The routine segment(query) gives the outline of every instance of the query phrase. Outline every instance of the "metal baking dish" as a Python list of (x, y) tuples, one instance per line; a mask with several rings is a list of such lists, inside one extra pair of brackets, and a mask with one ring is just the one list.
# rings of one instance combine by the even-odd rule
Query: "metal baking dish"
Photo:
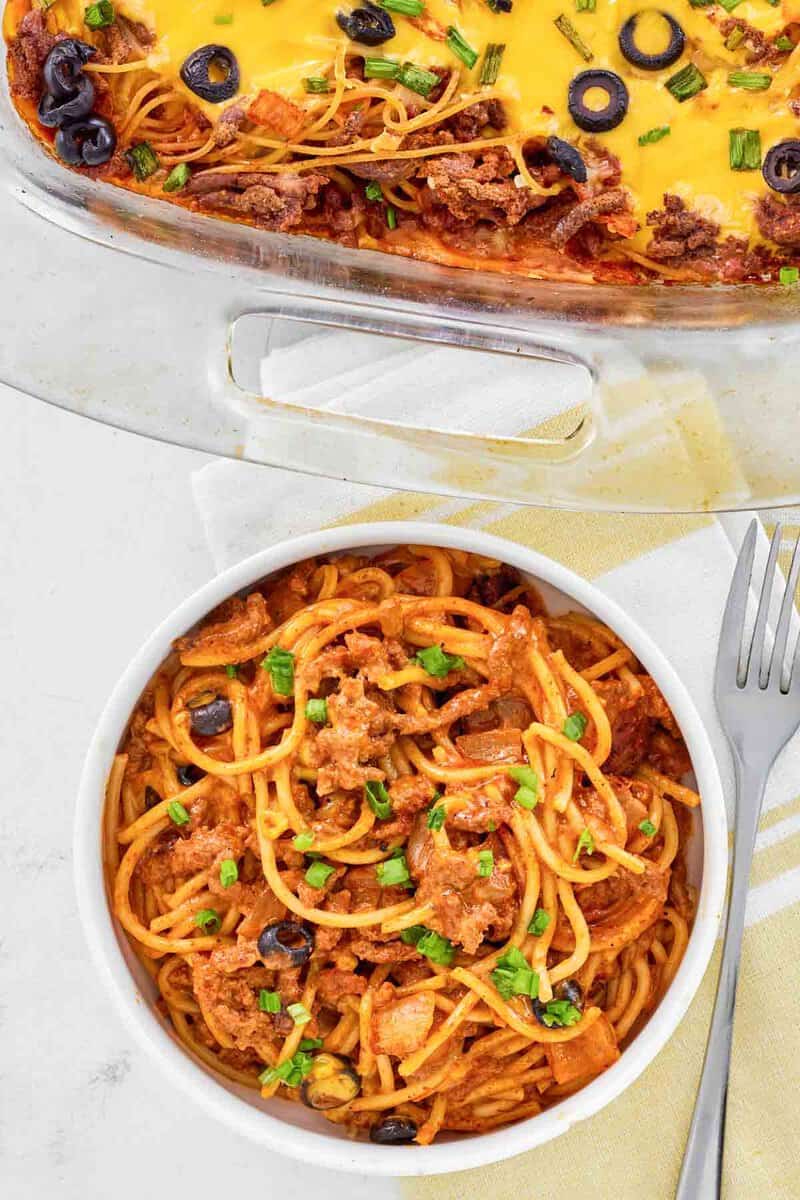
[[(5, 288), (16, 330), (0, 344), (0, 379), (41, 398), (130, 431), (227, 456), (413, 490), (561, 507), (622, 511), (716, 511), (800, 502), (800, 445), (796, 378), (800, 337), (800, 289), (651, 286), (639, 288), (547, 282), (447, 268), (368, 251), (355, 251), (306, 237), (264, 233), (92, 182), (62, 168), (43, 153), (12, 108), (4, 75), (0, 97), (0, 228), (4, 230)], [(502, 354), (570, 363), (585, 369), (590, 400), (553, 436), (536, 429), (527, 436), (478, 435), (457, 429), (458, 397), (453, 397), (453, 428), (447, 431), (304, 407), (260, 395), (252, 372), (234, 367), (244, 355), (264, 352), (264, 329), (253, 314)], [(33, 221), (16, 203), (81, 239), (70, 239)]]

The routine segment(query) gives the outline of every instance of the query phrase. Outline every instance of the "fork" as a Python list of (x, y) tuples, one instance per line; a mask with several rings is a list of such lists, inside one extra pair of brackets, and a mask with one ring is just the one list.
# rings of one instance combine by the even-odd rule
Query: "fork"
[(787, 651), (800, 563), (800, 536), (796, 544), (784, 590), (772, 650), (766, 643), (767, 623), (782, 533), (780, 524), (773, 535), (751, 638), (746, 634), (746, 618), (759, 522), (752, 520), (736, 564), (723, 619), (715, 673), (715, 699), (721, 723), (732, 749), (736, 781), (732, 875), (718, 987), (702, 1072), (675, 1200), (715, 1200), (720, 1196), (726, 1109), (735, 1001), (751, 863), (766, 782), (772, 765), (783, 747), (800, 726), (800, 637), (793, 652)]

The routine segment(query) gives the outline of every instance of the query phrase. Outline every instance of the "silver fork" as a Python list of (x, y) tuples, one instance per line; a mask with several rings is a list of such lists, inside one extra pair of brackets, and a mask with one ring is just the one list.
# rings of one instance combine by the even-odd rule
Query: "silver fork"
[(746, 637), (746, 611), (752, 576), (758, 524), (754, 519), (745, 537), (735, 569), (723, 619), (715, 676), (715, 699), (721, 722), (733, 752), (736, 780), (732, 874), (720, 974), (700, 1084), (675, 1200), (716, 1200), (720, 1195), (726, 1108), (735, 1000), (749, 879), (755, 840), (766, 782), (778, 753), (800, 726), (800, 638), (793, 652), (787, 653), (796, 586), (800, 569), (800, 537), (796, 543), (783, 595), (772, 651), (764, 644), (782, 531), (777, 526), (771, 544), (752, 636)]

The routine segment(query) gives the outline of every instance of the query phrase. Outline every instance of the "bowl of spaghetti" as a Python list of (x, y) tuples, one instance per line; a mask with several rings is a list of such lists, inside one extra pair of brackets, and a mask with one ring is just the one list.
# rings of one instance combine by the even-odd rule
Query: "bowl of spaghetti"
[(719, 776), (703, 724), (677, 676), (649, 637), (598, 590), (555, 562), (487, 534), (416, 523), (391, 523), (324, 531), (273, 547), (227, 571), (182, 604), (151, 636), (114, 689), (88, 754), (77, 812), (75, 855), (79, 904), (92, 953), (125, 1020), (170, 1076), (218, 1118), (262, 1144), (310, 1163), (379, 1175), (433, 1174), (492, 1162), (541, 1144), (599, 1110), (637, 1077), (672, 1034), (700, 983), (713, 947), (724, 894), (728, 842)]

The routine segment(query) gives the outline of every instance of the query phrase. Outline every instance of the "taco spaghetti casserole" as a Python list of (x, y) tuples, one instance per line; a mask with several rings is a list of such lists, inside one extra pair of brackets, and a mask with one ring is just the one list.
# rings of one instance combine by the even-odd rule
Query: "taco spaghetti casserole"
[(685, 853), (699, 796), (682, 782), (691, 768), (685, 746), (660, 690), (610, 629), (582, 613), (548, 616), (536, 591), (512, 569), (479, 556), (429, 547), (399, 547), (370, 558), (345, 555), (304, 562), (226, 603), (175, 645), (133, 714), (107, 783), (103, 855), (114, 912), (158, 989), (158, 1008), (191, 1053), (230, 1080), (309, 1106), (348, 1130), (380, 1144), (429, 1143), (442, 1131), (477, 1133), (538, 1114), (612, 1066), (668, 990), (686, 948), (697, 901), (686, 875)]

